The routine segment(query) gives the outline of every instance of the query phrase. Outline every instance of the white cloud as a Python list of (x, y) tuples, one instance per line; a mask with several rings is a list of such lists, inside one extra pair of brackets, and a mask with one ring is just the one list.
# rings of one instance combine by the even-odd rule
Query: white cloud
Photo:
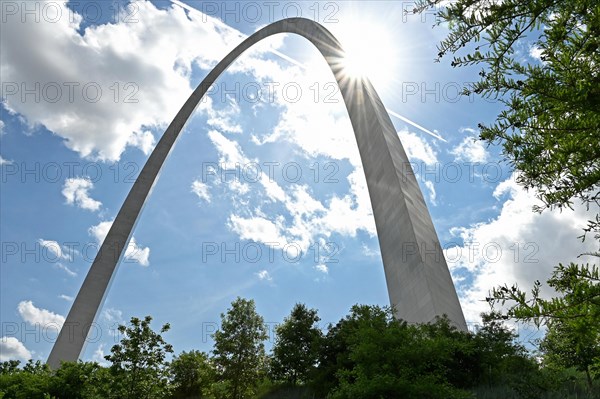
[(291, 195), (289, 197), (285, 196), (286, 207), (292, 216), (305, 217), (310, 217), (318, 213), (321, 213), (325, 211), (323, 204), (319, 201), (312, 197), (309, 187), (305, 185), (292, 185), (289, 190)]
[(12, 164), (12, 161), (5, 159), (0, 156), (0, 166), (5, 165)]
[[(85, 157), (113, 161), (118, 159), (127, 146), (137, 147), (146, 153), (152, 148), (153, 139), (147, 129), (155, 127), (161, 130), (171, 121), (183, 100), (192, 92), (189, 79), (194, 62), (203, 69), (212, 66), (241, 41), (240, 33), (212, 17), (196, 13), (188, 14), (176, 5), (166, 9), (158, 9), (149, 1), (136, 1), (136, 23), (130, 23), (123, 18), (114, 23), (86, 27), (82, 34), (78, 32), (82, 17), (66, 7), (66, 0), (52, 2), (60, 11), (62, 18), (55, 20), (28, 18), (23, 24), (19, 15), (10, 16), (4, 24), (0, 45), (0, 65), (3, 81), (34, 88), (39, 84), (39, 101), (31, 95), (23, 101), (20, 93), (5, 96), (5, 108), (23, 115), (31, 126), (41, 124), (65, 140), (65, 145)], [(173, 37), (177, 37), (177, 45), (173, 45)], [(19, 36), (19, 41), (10, 40)]]
[(229, 133), (242, 133), (242, 127), (231, 119), (240, 114), (240, 107), (234, 97), (229, 97), (228, 106), (221, 109), (214, 109), (211, 97), (207, 97), (201, 101), (200, 110), (206, 111), (208, 117), (207, 122), (208, 125), (216, 129)]
[(534, 46), (531, 46), (529, 49), (529, 54), (532, 58), (543, 62), (541, 59), (542, 53), (542, 49), (539, 48)]
[(67, 204), (74, 205), (87, 210), (96, 211), (100, 209), (102, 203), (91, 198), (88, 191), (94, 188), (92, 181), (87, 178), (80, 178), (70, 178), (66, 179), (62, 190), (62, 193), (66, 200)]
[(72, 277), (78, 276), (76, 275), (78, 274), (70, 269), (70, 268), (63, 264), (59, 262), (55, 264), (58, 268), (64, 271), (69, 275)]
[(51, 327), (60, 329), (64, 323), (65, 317), (42, 308), (38, 308), (29, 300), (19, 302), (17, 309), (20, 315), (26, 322), (34, 326), (39, 326), (45, 328)]
[(211, 198), (208, 185), (198, 180), (194, 180), (196, 181), (193, 181), (191, 187), (191, 191), (198, 196), (198, 198), (202, 199), (209, 203), (211, 202)]
[(482, 140), (475, 136), (476, 132), (472, 129), (466, 128), (460, 129), (461, 133), (467, 132), (470, 136), (465, 137), (462, 141), (449, 152), (454, 155), (456, 161), (477, 162), (482, 163), (487, 162), (489, 155)]
[(109, 334), (114, 337), (118, 337), (119, 333), (118, 330), (118, 326), (124, 324), (123, 314), (121, 310), (114, 308), (109, 308), (102, 311), (100, 318)]
[(102, 313), (102, 317), (106, 322), (111, 323), (120, 323), (124, 320), (123, 319), (122, 311), (114, 308), (107, 308), (109, 309), (105, 309)]
[(436, 191), (433, 182), (427, 180), (423, 182), (429, 191), (429, 200), (432, 205), (437, 205), (436, 200)]
[(270, 105), (276, 107), (279, 113), (279, 119), (273, 131), (265, 134), (254, 134), (251, 139), (257, 146), (277, 142), (286, 142), (297, 146), (306, 157), (326, 156), (338, 160), (347, 159), (354, 165), (360, 165), (360, 159), (350, 120), (339, 89), (326, 63), (319, 57), (313, 57), (304, 63), (305, 68), (290, 65), (282, 66), (274, 61), (242, 56), (232, 67), (250, 71), (262, 86), (261, 95), (262, 101), (256, 104), (261, 106)]
[(256, 273), (257, 277), (261, 280), (268, 281), (272, 281), (272, 277), (270, 275), (267, 270), (262, 270)]
[(70, 253), (69, 255), (65, 249), (66, 248), (61, 247), (59, 243), (53, 240), (49, 240), (39, 239), (38, 241), (41, 246), (47, 250), (47, 255), (53, 255), (53, 259), (46, 256), (44, 258), (52, 261), (67, 260), (71, 259)]
[(32, 358), (32, 354), (24, 345), (21, 341), (14, 337), (7, 337), (5, 336), (0, 339), (0, 361), (17, 360), (26, 361)]
[(326, 213), (320, 220), (324, 232), (336, 232), (343, 235), (354, 237), (359, 229), (365, 231), (374, 237), (376, 234), (376, 228), (366, 181), (362, 167), (360, 166), (348, 175), (347, 179), (350, 184), (350, 192), (341, 198), (333, 196), (327, 207)]
[(363, 243), (362, 246), (362, 252), (365, 256), (372, 257), (378, 257), (378, 259), (381, 255), (379, 248), (380, 247), (378, 247), (374, 249), (369, 248), (366, 244)]
[(288, 242), (282, 234), (281, 220), (276, 222), (257, 216), (248, 218), (244, 218), (236, 215), (231, 215), (229, 219), (230, 228), (240, 236), (240, 238), (264, 243), (270, 246), (279, 247)]
[(285, 191), (275, 180), (270, 178), (268, 175), (263, 172), (260, 176), (260, 183), (264, 189), (267, 196), (270, 200), (282, 202), (285, 202), (289, 199)]
[(96, 362), (97, 363), (103, 367), (107, 367), (111, 364), (108, 363), (104, 357), (105, 356), (104, 349), (105, 344), (101, 343), (96, 349), (93, 354), (91, 360), (92, 362)]
[(150, 250), (148, 246), (143, 248), (137, 245), (135, 238), (136, 237), (132, 237), (126, 250), (125, 254), (125, 258), (135, 261), (142, 266), (149, 266), (149, 258)]
[(4, 131), (5, 125), (4, 121), (0, 120), (0, 136), (5, 133)]
[(522, 188), (518, 186), (515, 181), (514, 174), (511, 178), (501, 182), (497, 185), (493, 192), (493, 197), (499, 200), (503, 195), (507, 195), (514, 198), (521, 192)]
[(127, 144), (140, 149), (145, 155), (149, 155), (154, 148), (156, 142), (152, 132), (148, 131), (133, 131), (128, 139)]
[[(281, 112), (279, 121), (272, 134), (260, 139), (261, 144), (284, 140), (296, 145), (307, 155), (311, 157), (324, 156), (330, 157), (335, 160), (347, 159), (354, 165), (360, 165), (360, 157), (349, 118), (346, 111), (339, 108), (342, 103), (335, 106), (312, 102), (306, 103), (305, 95), (301, 100), (301, 104), (286, 104), (287, 108)], [(284, 82), (290, 79), (286, 78)]]
[(229, 188), (233, 191), (237, 193), (242, 195), (247, 194), (250, 190), (249, 184), (243, 183), (239, 180), (241, 179), (232, 179), (228, 184)]
[(428, 165), (433, 165), (438, 162), (437, 154), (426, 140), (418, 135), (407, 130), (403, 130), (398, 132), (401, 142), (409, 159), (414, 162), (417, 161), (421, 161)]
[[(143, 266), (148, 266), (149, 264), (150, 247), (142, 247), (137, 244), (135, 237), (132, 237), (130, 240), (124, 255), (125, 259), (137, 262), (138, 263)], [(113, 221), (105, 221), (89, 228), (89, 232), (98, 242), (101, 245), (112, 225)]]
[[(527, 192), (516, 184), (514, 177), (499, 184), (494, 193), (497, 200), (503, 193), (509, 196), (502, 205), (500, 213), (495, 219), (468, 227), (456, 228), (451, 231), (464, 243), (456, 247), (446, 249), (445, 254), (452, 273), (458, 282), (459, 276), (472, 275), (472, 284), (459, 283), (459, 294), (465, 315), (468, 321), (478, 321), (480, 312), (489, 311), (489, 307), (484, 300), (491, 289), (505, 283), (509, 285), (516, 283), (528, 292), (535, 280), (545, 281), (550, 277), (553, 267), (561, 263), (576, 261), (580, 253), (597, 249), (590, 240), (582, 244), (578, 237), (592, 213), (577, 205), (574, 211), (546, 211), (540, 214), (532, 212), (532, 206), (538, 202), (533, 192)], [(547, 289), (544, 294), (551, 293)]]
[[(245, 205), (242, 215), (234, 213), (229, 217), (229, 227), (243, 239), (250, 239), (262, 242), (294, 243), (305, 249), (320, 236), (330, 236), (333, 232), (353, 237), (360, 228), (375, 236), (375, 228), (370, 201), (352, 128), (342, 97), (329, 69), (322, 59), (316, 57), (305, 63), (311, 74), (296, 66), (283, 66), (274, 61), (253, 57), (246, 53), (239, 58), (229, 70), (233, 73), (238, 72), (250, 73), (263, 88), (261, 99), (254, 109), (270, 106), (277, 109), (280, 118), (272, 132), (252, 135), (252, 142), (257, 145), (266, 145), (277, 141), (279, 145), (291, 144), (293, 149), (302, 156), (309, 158), (319, 156), (331, 157), (335, 160), (348, 160), (354, 169), (347, 178), (350, 185), (350, 192), (340, 195), (333, 195), (325, 203), (314, 198), (308, 187), (291, 184), (283, 185), (263, 173), (257, 177), (259, 184), (251, 187), (235, 178), (227, 184), (235, 203), (240, 203), (238, 196), (249, 194), (251, 190), (260, 190), (259, 204), (250, 212)], [(221, 110), (215, 110), (211, 98), (201, 103), (199, 109), (207, 114), (212, 129), (208, 131), (208, 136), (218, 151), (220, 166), (227, 170), (232, 170), (257, 161), (246, 156), (239, 143), (222, 134), (241, 132), (234, 118), (240, 111), (238, 102), (231, 99)], [(435, 153), (429, 144), (415, 135), (416, 139), (410, 138), (408, 144), (415, 154), (430, 162), (436, 161)], [(289, 81), (302, 88), (302, 95), (294, 99), (289, 98), (293, 93), (283, 91)], [(267, 208), (274, 203), (282, 204), (290, 215), (266, 214), (272, 210)], [(283, 35), (271, 39), (273, 47), (280, 46)], [(274, 89), (272, 98), (268, 98), (266, 87)], [(249, 204), (257, 198), (246, 198), (243, 204)], [(265, 52), (272, 45), (263, 42)], [(266, 86), (277, 81), (278, 85)], [(315, 81), (318, 85), (315, 91)]]
[(317, 271), (318, 271), (324, 274), (328, 274), (328, 268), (326, 264), (317, 264), (315, 267)]
[(234, 214), (230, 216), (230, 228), (242, 238), (267, 243), (276, 243), (280, 246), (291, 241), (304, 251), (321, 236), (329, 237), (333, 233), (354, 237), (359, 229), (368, 232), (371, 236), (375, 236), (376, 230), (364, 177), (361, 169), (357, 169), (348, 176), (351, 188), (349, 193), (340, 198), (334, 194), (326, 206), (312, 196), (307, 186), (291, 185), (287, 192), (274, 181), (262, 184), (269, 198), (283, 204), (290, 215), (290, 223), (282, 215), (276, 216), (274, 221), (270, 220), (264, 213), (258, 212), (246, 217)]
[[(358, 230), (363, 230), (374, 236), (376, 231), (365, 177), (361, 166), (357, 166), (347, 177), (350, 187), (350, 192), (341, 197), (334, 194), (326, 205), (313, 197), (308, 186), (304, 185), (290, 184), (284, 187), (263, 171), (258, 177), (259, 187), (263, 189), (267, 199), (271, 202), (281, 203), (290, 214), (291, 223), (287, 223), (282, 214), (270, 218), (258, 211), (245, 216), (234, 214), (230, 216), (230, 228), (243, 239), (249, 239), (261, 242), (276, 242), (282, 245), (287, 242), (294, 242), (304, 251), (321, 235), (328, 236), (335, 232), (344, 235), (354, 237)], [(225, 137), (217, 131), (210, 131), (209, 136), (215, 145), (220, 157), (222, 167), (234, 169), (251, 162), (238, 143)], [(244, 190), (237, 190), (231, 183), (229, 188), (238, 193), (247, 193), (247, 185), (243, 186)]]
[(215, 130), (211, 130), (207, 133), (209, 138), (215, 146), (220, 155), (219, 163), (222, 168), (230, 170), (235, 170), (236, 168), (242, 167), (250, 162), (250, 160), (244, 156), (240, 145), (235, 141), (229, 139), (219, 132)]
[(75, 299), (74, 298), (73, 296), (69, 296), (64, 294), (60, 294), (62, 295), (59, 295), (59, 298), (69, 302), (71, 302)]

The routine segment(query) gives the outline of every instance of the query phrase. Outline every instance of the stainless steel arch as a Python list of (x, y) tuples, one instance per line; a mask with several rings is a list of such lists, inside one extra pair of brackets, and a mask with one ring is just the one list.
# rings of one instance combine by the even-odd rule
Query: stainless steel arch
[(120, 210), (87, 275), (53, 347), (47, 363), (53, 368), (58, 368), (61, 361), (76, 361), (82, 352), (89, 330), (97, 315), (144, 204), (180, 132), (206, 92), (226, 68), (242, 53), (260, 40), (277, 33), (294, 33), (302, 36), (314, 44), (328, 63), (338, 83), (350, 117), (362, 160), (373, 209), (391, 304), (395, 306), (396, 316), (410, 322), (428, 322), (445, 313), (458, 328), (466, 330), (465, 319), (428, 210), (406, 154), (382, 102), (368, 79), (347, 80), (340, 62), (343, 56), (342, 46), (328, 30), (316, 22), (301, 18), (290, 18), (273, 23), (251, 35), (226, 56), (206, 77), (187, 100), (165, 132), (147, 161)]

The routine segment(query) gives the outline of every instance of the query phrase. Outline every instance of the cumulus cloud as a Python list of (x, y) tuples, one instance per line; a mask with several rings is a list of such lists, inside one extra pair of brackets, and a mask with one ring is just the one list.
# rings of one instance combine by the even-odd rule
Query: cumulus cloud
[(155, 139), (151, 131), (135, 131), (128, 137), (127, 145), (131, 145), (131, 146), (139, 148), (145, 155), (149, 155), (154, 148), (155, 144)]
[(235, 215), (231, 215), (229, 219), (230, 228), (239, 235), (242, 239), (265, 243), (265, 244), (276, 247), (284, 245), (287, 241), (282, 232), (281, 219), (274, 222), (263, 217), (255, 216), (256, 217), (245, 218)]
[(302, 104), (287, 104), (280, 114), (280, 118), (272, 133), (259, 140), (261, 144), (270, 143), (280, 140), (286, 141), (297, 146), (306, 154), (311, 157), (324, 156), (330, 157), (335, 160), (347, 159), (354, 165), (360, 165), (360, 157), (349, 118), (345, 110), (330, 105), (326, 106), (321, 103), (309, 102), (304, 104), (305, 99), (301, 99)]
[[(22, 115), (31, 126), (42, 125), (64, 139), (66, 146), (84, 157), (110, 161), (118, 160), (127, 146), (138, 148), (147, 154), (153, 146), (154, 138), (148, 129), (154, 127), (162, 129), (168, 124), (192, 90), (189, 81), (193, 64), (206, 68), (211, 67), (241, 41), (241, 34), (215, 18), (197, 13), (190, 14), (175, 5), (162, 10), (145, 0), (136, 2), (136, 23), (128, 23), (124, 17), (113, 23), (87, 27), (80, 33), (81, 16), (67, 8), (66, 0), (52, 2), (62, 16), (56, 20), (27, 18), (26, 22), (21, 21), (20, 15), (9, 16), (3, 25), (3, 34), (0, 41), (0, 66), (4, 82), (11, 82), (10, 87), (3, 85), (4, 106), (10, 111)], [(22, 98), (22, 87), (37, 93)], [(217, 116), (213, 123), (226, 120)], [(173, 46), (172, 37), (177, 37), (177, 45)]]
[(449, 152), (454, 155), (456, 161), (477, 162), (482, 163), (487, 162), (489, 155), (482, 140), (475, 136), (476, 131), (469, 128), (464, 128), (459, 131), (462, 133), (468, 133), (469, 135), (463, 139), (463, 140)]
[(5, 165), (11, 164), (12, 162), (12, 161), (5, 159), (4, 158), (0, 156), (0, 166)]
[(74, 205), (87, 210), (95, 211), (99, 210), (103, 203), (93, 199), (89, 195), (89, 190), (93, 189), (93, 183), (87, 178), (79, 177), (77, 178), (70, 178), (66, 179), (62, 190), (62, 193), (66, 200), (67, 204)]
[[(492, 288), (505, 283), (509, 285), (516, 283), (525, 290), (529, 290), (535, 280), (545, 281), (550, 277), (553, 267), (561, 263), (576, 261), (579, 254), (597, 249), (591, 241), (581, 242), (577, 237), (581, 234), (581, 230), (592, 213), (581, 206), (576, 206), (575, 210), (547, 211), (540, 214), (532, 212), (532, 206), (538, 202), (533, 193), (526, 191), (516, 184), (514, 177), (499, 184), (494, 193), (499, 202), (504, 198), (499, 215), (490, 221), (466, 227), (459, 227), (452, 230), (458, 245), (445, 250), (446, 259), (459, 288), (459, 294), (465, 315), (468, 321), (478, 321), (480, 312), (489, 311), (489, 307), (484, 300)], [(465, 276), (473, 277), (461, 282)], [(551, 294), (547, 289), (543, 294)]]
[(38, 243), (47, 251), (47, 255), (51, 255), (53, 257), (45, 256), (45, 258), (53, 261), (66, 260), (70, 260), (72, 256), (68, 253), (68, 249), (63, 248), (58, 242), (51, 240), (38, 239)]
[(27, 349), (21, 341), (14, 337), (5, 337), (0, 338), (0, 361), (17, 360), (26, 361), (32, 358), (31, 352)]
[(97, 363), (103, 367), (107, 367), (111, 364), (107, 362), (105, 358), (105, 354), (104, 350), (105, 344), (101, 343), (96, 349), (93, 354), (91, 359), (92, 361)]
[(438, 162), (437, 154), (426, 140), (418, 135), (407, 130), (403, 130), (398, 132), (401, 141), (408, 157), (412, 161), (419, 161), (423, 162), (427, 165), (432, 165)]
[[(142, 247), (137, 244), (135, 237), (131, 237), (124, 255), (125, 259), (137, 262), (138, 263), (143, 266), (149, 266), (150, 247)], [(101, 245), (112, 225), (113, 221), (105, 221), (89, 228), (89, 232), (97, 241), (99, 245)]]
[[(65, 0), (55, 4), (60, 7), (63, 15), (74, 15), (74, 18), (23, 24), (18, 18), (11, 19), (4, 25), (5, 33), (2, 37), (2, 72), (7, 81), (22, 82), (32, 88), (36, 82), (49, 89), (62, 88), (62, 96), (56, 101), (21, 101), (19, 94), (7, 97), (5, 105), (11, 112), (18, 112), (32, 125), (41, 124), (64, 139), (67, 146), (83, 156), (105, 160), (117, 160), (128, 145), (148, 153), (154, 145), (154, 138), (148, 128), (165, 126), (190, 92), (189, 80), (193, 63), (202, 68), (210, 68), (239, 42), (243, 35), (214, 18), (198, 13), (187, 13), (178, 7), (158, 9), (149, 1), (137, 1), (139, 21), (133, 25), (120, 21), (110, 24), (88, 27), (79, 34), (81, 18), (67, 9)], [(337, 160), (348, 159), (353, 166), (361, 165), (345, 106), (330, 71), (322, 59), (316, 58), (307, 62), (306, 68), (295, 66), (284, 67), (271, 60), (261, 59), (260, 55), (282, 44), (284, 34), (265, 41), (238, 59), (230, 72), (250, 73), (260, 82), (293, 82), (301, 85), (305, 94), (292, 102), (281, 84), (274, 92), (274, 105), (282, 109), (281, 117), (272, 132), (260, 137), (255, 135), (255, 143), (268, 143), (278, 139), (286, 140), (302, 150), (303, 155), (316, 156), (323, 155)], [(286, 231), (303, 239), (314, 233), (309, 223), (318, 222), (330, 230), (352, 235), (360, 228), (374, 234), (374, 223), (366, 189), (362, 190), (364, 177), (351, 174), (348, 179), (352, 187), (347, 195), (337, 196), (311, 214), (293, 215), (294, 222)], [(233, 117), (240, 111), (237, 102), (232, 98), (225, 107), (216, 110), (209, 101), (201, 104), (200, 111), (207, 113), (209, 126), (228, 133), (239, 133), (241, 129)], [(240, 156), (241, 148), (215, 130), (208, 133), (209, 137), (222, 152), (224, 161), (229, 164), (247, 160)], [(261, 183), (268, 197), (284, 204), (289, 209), (299, 207), (294, 195), (262, 176)], [(412, 133), (403, 140), (411, 155), (430, 163), (435, 160), (435, 153), (427, 143)], [(68, 193), (71, 202), (86, 209), (97, 209), (101, 204), (89, 197), (83, 187)], [(103, 94), (96, 103), (82, 98), (82, 87), (90, 89), (90, 95), (99, 87)], [(75, 82), (75, 101), (70, 100), (64, 82)], [(248, 193), (248, 185), (233, 184), (229, 187), (239, 193)], [(136, 241), (132, 239), (125, 255), (130, 256)], [(320, 83), (318, 91), (310, 90), (317, 79)], [(171, 37), (178, 37), (178, 46), (172, 46)], [(7, 37), (21, 37), (18, 45)], [(304, 70), (311, 69), (310, 77)], [(141, 262), (145, 263), (142, 251)]]
[[(277, 247), (292, 242), (304, 251), (322, 236), (327, 237), (334, 233), (354, 237), (359, 230), (367, 231), (373, 237), (376, 231), (364, 173), (361, 166), (357, 166), (347, 177), (350, 189), (348, 193), (341, 196), (333, 194), (326, 204), (315, 198), (307, 185), (290, 184), (283, 186), (266, 173), (261, 171), (256, 186), (260, 194), (255, 200), (262, 198), (267, 199), (253, 211), (245, 210), (243, 215), (233, 213), (229, 219), (229, 228), (243, 239), (253, 240)], [(224, 168), (232, 168), (252, 162), (245, 154), (238, 142), (228, 138), (216, 131), (210, 131), (209, 136), (219, 153), (220, 161)], [(270, 202), (283, 205), (289, 217), (279, 213), (273, 216), (267, 216), (261, 209)], [(231, 195), (240, 194), (230, 185)], [(244, 184), (244, 194), (250, 189)]]
[(542, 49), (539, 49), (541, 48), (535, 46), (531, 46), (529, 49), (529, 53), (530, 57), (536, 60), (544, 62), (541, 60), (542, 54)]
[(50, 326), (60, 329), (64, 323), (65, 319), (62, 315), (57, 314), (45, 309), (37, 308), (32, 301), (28, 300), (19, 302), (17, 309), (23, 320), (33, 326), (47, 327)]

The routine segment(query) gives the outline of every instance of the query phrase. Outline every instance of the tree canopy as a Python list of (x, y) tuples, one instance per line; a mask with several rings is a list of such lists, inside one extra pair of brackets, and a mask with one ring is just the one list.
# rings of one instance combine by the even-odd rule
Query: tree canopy
[(221, 327), (213, 334), (214, 344), (214, 361), (221, 379), (227, 383), (226, 390), (230, 399), (241, 399), (249, 397), (253, 392), (260, 375), (264, 371), (265, 359), (264, 341), (268, 338), (267, 331), (263, 318), (256, 311), (254, 300), (248, 300), (238, 297), (231, 305), (227, 312), (221, 315)]
[[(542, 357), (542, 369), (525, 347), (514, 341), (517, 336), (492, 314), (483, 316), (484, 325), (475, 332), (457, 331), (445, 317), (430, 324), (412, 325), (394, 318), (391, 309), (372, 305), (355, 305), (346, 316), (327, 328), (327, 333), (320, 340), (317, 360), (313, 365), (309, 343), (300, 352), (302, 359), (311, 359), (308, 363), (290, 362), (301, 373), (306, 365), (312, 369), (296, 387), (264, 371), (264, 323), (256, 311), (253, 301), (237, 298), (223, 316), (225, 321), (212, 355), (195, 350), (181, 352), (168, 363), (165, 354), (170, 353), (169, 347), (150, 326), (150, 318), (132, 318), (128, 326), (122, 326), (123, 334), (119, 343), (108, 357), (112, 364), (104, 366), (94, 362), (63, 363), (58, 370), (51, 370), (39, 361), (30, 361), (22, 366), (19, 361), (0, 362), (0, 399), (118, 399), (130, 397), (172, 399), (232, 399), (244, 397), (256, 399), (281, 399), (304, 398), (325, 399), (360, 398), (397, 399), (447, 398), (526, 399), (590, 399), (598, 397), (600, 387), (585, 383), (585, 369), (579, 366), (586, 355), (592, 355), (590, 341), (582, 340), (572, 341), (573, 331), (556, 330), (547, 342)], [(302, 325), (299, 336), (312, 337), (314, 333), (305, 334), (315, 328), (316, 311), (297, 304), (281, 326)], [(304, 320), (300, 325), (290, 320)], [(595, 376), (592, 365), (589, 376)]]
[(522, 321), (532, 321), (539, 325), (546, 325), (547, 332), (541, 343), (540, 348), (545, 355), (545, 363), (567, 367), (574, 367), (585, 372), (590, 386), (595, 378), (600, 377), (600, 280), (599, 271), (596, 266), (570, 264), (569, 266), (560, 265), (555, 269), (552, 276), (548, 281), (548, 285), (556, 291), (558, 295), (548, 300), (541, 297), (541, 283), (536, 280), (530, 296), (516, 285), (510, 287), (506, 285), (495, 288), (487, 300), (492, 306), (510, 304), (504, 314), (504, 318), (511, 318)]
[(109, 355), (105, 356), (106, 361), (111, 362), (110, 371), (113, 377), (113, 383), (111, 387), (111, 392), (122, 399), (157, 398), (162, 398), (169, 392), (168, 377), (166, 366), (166, 356), (173, 352), (172, 346), (166, 342), (160, 334), (167, 332), (170, 328), (169, 324), (163, 325), (159, 334), (150, 327), (152, 316), (147, 316), (143, 319), (132, 317), (128, 326), (123, 324), (118, 327), (119, 333), (123, 335), (119, 343), (113, 346)]
[[(438, 60), (453, 54), (452, 67), (480, 66), (478, 81), (465, 87), (462, 94), (475, 93), (498, 101), (503, 107), (494, 122), (479, 121), (480, 137), (490, 143), (502, 143), (504, 154), (518, 173), (518, 181), (526, 188), (534, 188), (545, 206), (537, 208), (570, 206), (574, 200), (579, 199), (589, 206), (598, 206), (600, 198), (600, 3), (596, 0), (557, 1), (553, 0), (510, 0), (500, 1), (478, 0), (459, 0), (452, 2), (441, 0), (421, 0), (413, 11), (418, 12), (436, 6), (437, 24), (447, 24), (448, 34), (438, 46)], [(586, 231), (591, 231), (600, 240), (600, 219), (591, 220)]]
[(271, 365), (271, 374), (277, 380), (286, 381), (294, 385), (307, 382), (312, 372), (316, 366), (322, 333), (317, 324), (320, 319), (315, 309), (309, 309), (303, 304), (296, 304), (287, 318), (275, 330), (276, 334)]

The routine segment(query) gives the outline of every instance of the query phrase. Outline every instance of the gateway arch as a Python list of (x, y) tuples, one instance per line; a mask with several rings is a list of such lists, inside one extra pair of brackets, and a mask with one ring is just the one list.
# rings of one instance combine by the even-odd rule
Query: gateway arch
[[(49, 356), (47, 363), (54, 369), (59, 367), (61, 361), (77, 361), (84, 347), (88, 332), (102, 304), (144, 204), (178, 136), (204, 95), (224, 70), (246, 50), (264, 38), (280, 33), (293, 33), (308, 39), (320, 52), (331, 68), (339, 87), (351, 120), (364, 170), (376, 225), (390, 302), (395, 308), (395, 316), (411, 323), (431, 322), (438, 316), (446, 314), (454, 325), (462, 330), (467, 331), (465, 319), (431, 218), (409, 161), (384, 105), (368, 79), (349, 80), (345, 76), (342, 62), (343, 50), (338, 40), (325, 28), (312, 20), (301, 18), (290, 18), (273, 23), (251, 35), (220, 61), (194, 91), (172, 121), (151, 154), (127, 196), (84, 281)], [(387, 55), (381, 54), (383, 63)]]

